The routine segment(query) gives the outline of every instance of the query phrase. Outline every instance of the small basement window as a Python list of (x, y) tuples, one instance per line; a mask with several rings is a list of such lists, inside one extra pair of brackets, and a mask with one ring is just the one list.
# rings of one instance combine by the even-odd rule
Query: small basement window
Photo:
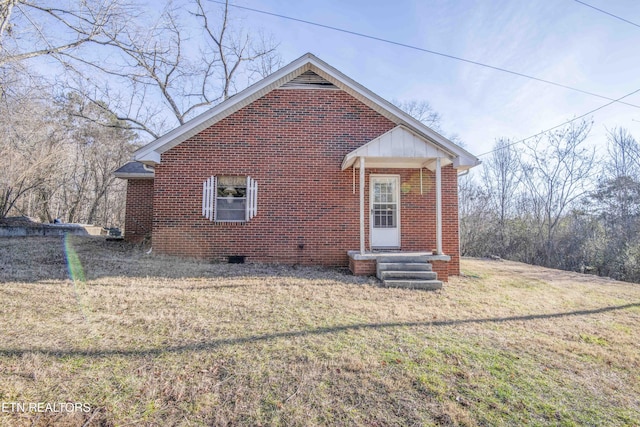
[(257, 184), (255, 180), (249, 177), (239, 176), (212, 176), (203, 183), (203, 216), (212, 221), (221, 222), (246, 222), (253, 218), (257, 213)]

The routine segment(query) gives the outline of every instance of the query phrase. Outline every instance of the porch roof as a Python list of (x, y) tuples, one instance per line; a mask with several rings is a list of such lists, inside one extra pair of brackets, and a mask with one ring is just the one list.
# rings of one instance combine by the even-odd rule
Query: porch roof
[(147, 167), (142, 162), (132, 161), (122, 166), (112, 173), (115, 177), (123, 179), (154, 179), (154, 172), (152, 168)]
[(446, 151), (418, 134), (403, 126), (399, 125), (346, 155), (342, 163), (342, 171), (352, 166), (359, 168), (359, 162), (355, 161), (361, 157), (365, 158), (367, 168), (420, 168), (425, 167), (433, 170), (435, 166), (435, 159), (440, 157), (442, 167), (452, 163), (457, 156), (452, 153)]

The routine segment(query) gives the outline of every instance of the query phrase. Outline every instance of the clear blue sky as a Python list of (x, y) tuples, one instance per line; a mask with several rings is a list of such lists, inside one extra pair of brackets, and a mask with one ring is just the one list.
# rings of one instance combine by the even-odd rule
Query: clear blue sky
[[(482, 62), (616, 98), (640, 88), (640, 29), (570, 0), (461, 0), (395, 1), (335, 0), (310, 2), (289, 0), (235, 0), (235, 4), (342, 28)], [(408, 49), (283, 19), (235, 9), (233, 15), (255, 29), (262, 29), (280, 41), (280, 52), (286, 64), (307, 52), (311, 52), (386, 99), (427, 100), (442, 116), (445, 133), (457, 133), (472, 153), (479, 154), (489, 150), (497, 137), (524, 138), (603, 105), (608, 101), (523, 78)], [(604, 145), (606, 127), (622, 126), (627, 128), (640, 140), (640, 109), (622, 105), (613, 105), (593, 114), (595, 123), (590, 140), (593, 144)], [(584, 0), (590, 4), (640, 24), (640, 0)], [(640, 105), (640, 93), (625, 100)]]

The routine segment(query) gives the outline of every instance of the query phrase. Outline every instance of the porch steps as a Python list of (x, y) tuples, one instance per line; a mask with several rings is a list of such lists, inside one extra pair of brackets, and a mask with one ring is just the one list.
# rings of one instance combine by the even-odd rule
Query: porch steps
[(427, 261), (427, 257), (416, 255), (404, 256), (400, 255), (395, 255), (379, 257), (376, 263), (376, 275), (382, 282), (384, 287), (408, 288), (413, 289), (436, 290), (442, 288), (442, 282), (437, 279), (437, 273), (432, 271), (432, 266)]
[(380, 271), (380, 280), (406, 279), (435, 280), (437, 279), (437, 273), (432, 271), (393, 270)]

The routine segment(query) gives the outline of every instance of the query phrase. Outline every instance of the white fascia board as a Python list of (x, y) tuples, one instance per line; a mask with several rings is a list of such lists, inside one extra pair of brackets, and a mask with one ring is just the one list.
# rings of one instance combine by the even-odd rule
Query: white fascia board
[(118, 172), (114, 172), (113, 174), (116, 178), (125, 179), (154, 179), (154, 174), (146, 173), (136, 173)]
[(140, 151), (146, 147), (143, 147), (134, 153), (134, 157), (133, 157), (135, 161), (139, 161), (148, 166), (152, 166), (160, 163), (161, 157), (159, 153), (153, 150), (141, 153)]
[(461, 156), (454, 159), (453, 165), (455, 169), (462, 170), (468, 170), (472, 168), (481, 164), (482, 162), (478, 159), (472, 156), (471, 158)]

